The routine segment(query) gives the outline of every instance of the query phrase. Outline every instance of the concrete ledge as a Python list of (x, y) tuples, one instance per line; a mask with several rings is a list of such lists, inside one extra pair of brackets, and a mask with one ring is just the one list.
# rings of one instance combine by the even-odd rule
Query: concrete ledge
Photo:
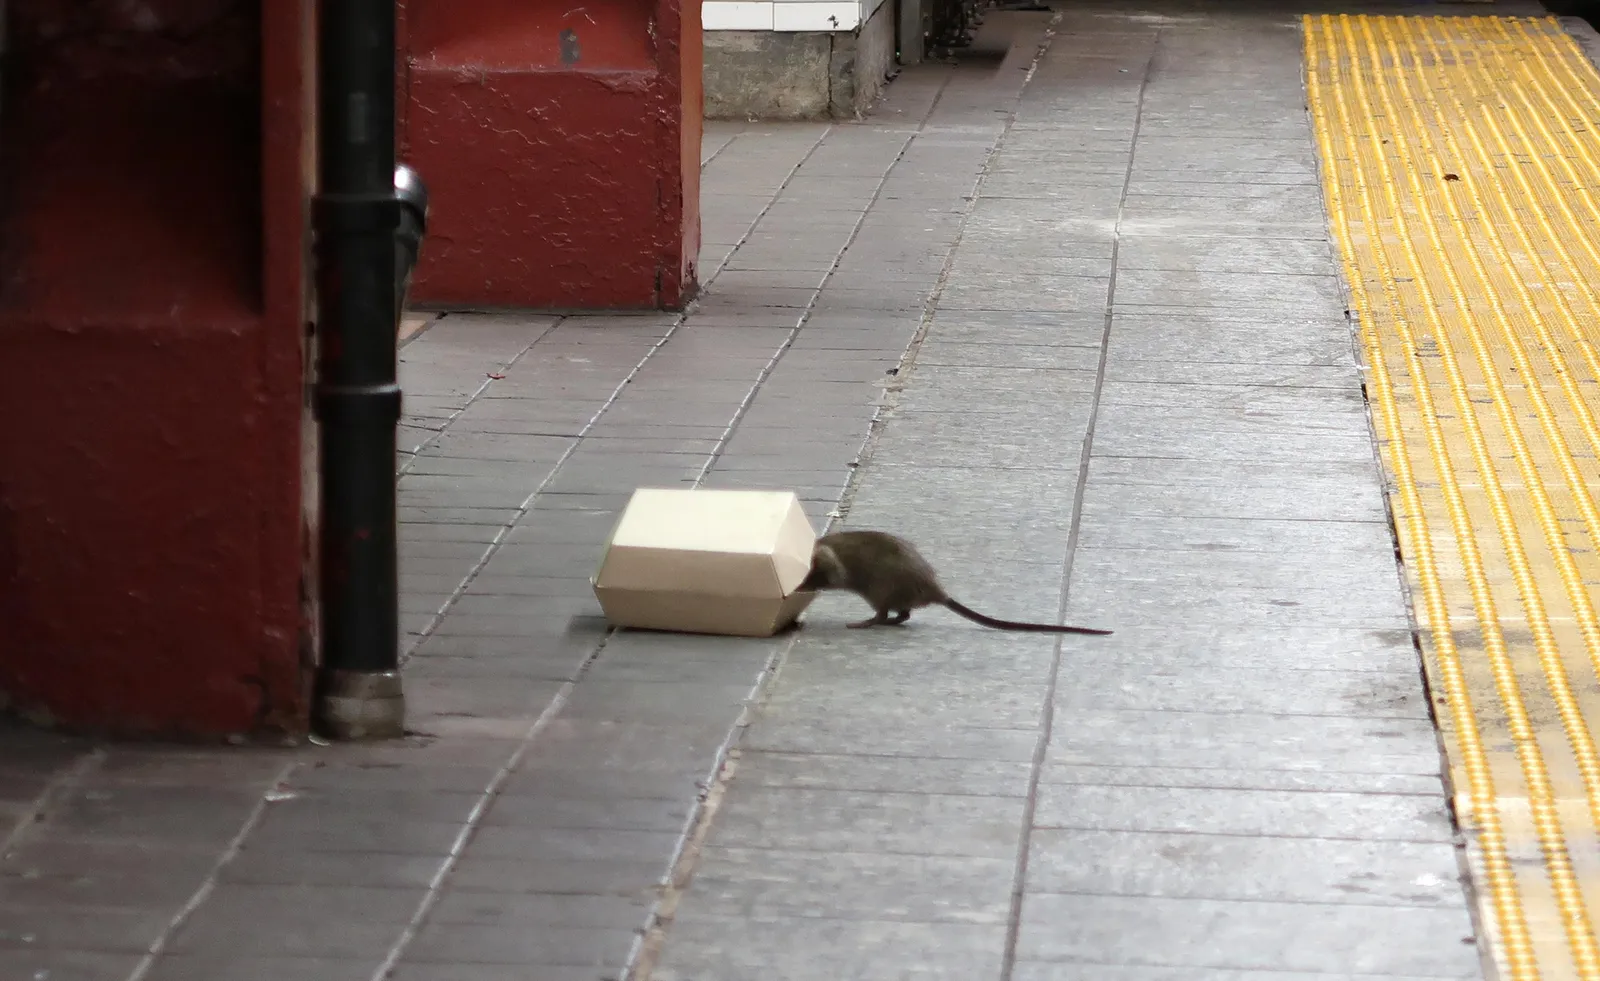
[(895, 63), (895, 2), (886, 0), (854, 31), (707, 30), (704, 35), (704, 81), (705, 113), (707, 119), (788, 119), (847, 118), (860, 114), (879, 96)]

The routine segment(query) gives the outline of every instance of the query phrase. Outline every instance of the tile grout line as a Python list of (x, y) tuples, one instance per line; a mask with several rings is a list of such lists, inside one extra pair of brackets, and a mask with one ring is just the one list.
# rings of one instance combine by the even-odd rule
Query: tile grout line
[(103, 746), (93, 746), (63, 769), (57, 771), (45, 784), (28, 809), (17, 816), (16, 821), (9, 833), (0, 838), (0, 862), (4, 861), (15, 847), (25, 839), (27, 832), (37, 826), (44, 818), (53, 804), (60, 798), (82, 783), (89, 773), (102, 765), (109, 754)]
[[(930, 331), (950, 276), (969, 221), (978, 201), (982, 184), (994, 157), (998, 153), (1006, 132), (1004, 128), (987, 155), (969, 193), (963, 196), (965, 203), (962, 218), (922, 309), (917, 329), (902, 351), (896, 366), (895, 382), (884, 389), (888, 400), (880, 403), (869, 421), (853, 470), (824, 529), (831, 529), (834, 523), (848, 516), (859, 488), (862, 473), (872, 461), (899, 393), (903, 391), (917, 364), (917, 356)], [(1037, 54), (1015, 97), (1018, 105), (1037, 64)], [(1049, 22), (1053, 24), (1060, 20), (1058, 15)], [(1008, 120), (1015, 117), (1014, 110)]]
[[(405, 463), (396, 469), (396, 482), (408, 474), (424, 451), (445, 435), (451, 425), (478, 401), (493, 383), (494, 378), (486, 376), (467, 398), (462, 406), (449, 414), (437, 429), (430, 429), (431, 434), (410, 453)], [(560, 316), (510, 358), (493, 365), (501, 373), (514, 367), (542, 340), (549, 336), (568, 317)], [(447, 313), (435, 318), (435, 324), (444, 322), (451, 315)]]
[[(745, 232), (716, 266), (709, 277), (702, 283), (702, 288), (709, 285), (725, 270), (735, 254), (749, 239), (762, 219), (770, 212), (803, 165), (808, 161), (828, 135), (836, 129), (835, 124), (828, 124), (799, 161), (790, 170), (749, 225)], [(743, 130), (723, 147), (724, 151), (738, 140), (749, 136), (748, 130)], [(687, 310), (682, 319), (686, 320), (693, 314)]]
[[(635, 938), (620, 976), (627, 981), (649, 981), (667, 941), (667, 931), (692, 875), (716, 814), (739, 763), (736, 747), (753, 720), (752, 710), (775, 681), (788, 654), (799, 640), (799, 634), (792, 634), (776, 646), (755, 679), (738, 716), (718, 750), (706, 796), (692, 808), (669, 864), (666, 886), (651, 912), (650, 926)], [(851, 235), (811, 298), (805, 311), (808, 315), (881, 194), (882, 188), (934, 113), (955, 73), (947, 73), (917, 127), (907, 136), (899, 152), (881, 176), (871, 200), (852, 229)], [(794, 340), (805, 321), (804, 315), (762, 374), (767, 377), (776, 361)], [(718, 448), (724, 446), (737, 424), (737, 420), (729, 428)], [(743, 405), (747, 407), (760, 383)], [(709, 464), (695, 483), (705, 477)]]
[[(747, 127), (742, 126), (735, 132), (715, 150), (712, 154), (701, 161), (700, 168), (702, 173), (735, 142), (747, 132)], [(704, 127), (702, 122), (702, 140)]]
[(689, 810), (667, 864), (658, 896), (650, 910), (645, 929), (636, 932), (618, 978), (622, 981), (648, 981), (666, 940), (666, 932), (693, 871), (711, 825), (739, 763), (736, 747), (751, 720), (751, 710), (766, 688), (783, 656), (798, 642), (798, 635), (791, 635), (778, 645), (754, 680), (737, 718), (716, 750), (703, 795)]
[[(1139, 87), (1121, 197), (1112, 234), (1111, 266), (1107, 289), (1100, 358), (1092, 404), (1081, 449), (1079, 471), (1067, 544), (1063, 563), (1058, 618), (1064, 618), (1069, 605), (1071, 578), (1082, 522), (1083, 508), (1109, 355), (1109, 344), (1114, 321), (1117, 267), (1128, 194), (1132, 180), (1147, 95), (1159, 53), (1162, 28), (1158, 24), (1152, 32), (1149, 53)], [(1042, 718), (1024, 802), (1022, 829), (1007, 925), (1000, 980), (1011, 981), (1015, 971), (1041, 778), (1054, 731), (1056, 698), (1064, 654), (1065, 637), (1056, 637), (1041, 710)]]
[[(448, 851), (430, 879), (416, 909), (378, 966), (371, 975), (371, 981), (384, 981), (390, 977), (419, 933), (442, 896), (444, 885), (459, 863), (488, 809), (534, 743), (535, 738), (565, 706), (577, 684), (577, 677), (563, 683), (547, 705), (522, 733), (513, 751), (495, 771), (475, 802), (452, 841)], [(608, 634), (579, 670), (579, 675), (599, 654), (608, 639)]]
[[(902, 760), (931, 760), (937, 762), (966, 763), (983, 762), (989, 757), (945, 756), (930, 756), (919, 753), (878, 753), (863, 749), (853, 749), (847, 753), (834, 750), (774, 749), (758, 749), (749, 751), (753, 755), (818, 757), (846, 757), (885, 761)], [(1304, 775), (1306, 771), (1282, 766), (1262, 766), (1245, 772), (1226, 766), (1168, 765), (1138, 765), (1122, 763), (1072, 763), (1071, 766), (1087, 769), (1173, 771), (1200, 773), (1248, 772), (1254, 774)], [(1416, 778), (1431, 778), (1432, 773), (1386, 769), (1332, 771), (1342, 776), (1396, 776)], [(1032, 731), (1035, 727), (1024, 729), (1003, 729), (996, 727), (969, 727), (978, 730), (1015, 732)], [(1153, 714), (1190, 714), (1183, 712), (1170, 713), (1166, 710), (1132, 710)], [(1111, 710), (1114, 715), (1130, 710)], [(1325, 718), (1350, 718), (1342, 716), (1326, 716)], [(1350, 791), (1350, 793), (1366, 793), (1366, 791)], [(1273, 788), (1244, 788), (1268, 790)], [(1415, 796), (1411, 794), (1398, 794), (1402, 796)]]
[(137, 964), (127, 976), (126, 981), (143, 981), (154, 967), (175, 935), (204, 903), (217, 886), (221, 871), (237, 857), (249, 835), (259, 826), (272, 799), (270, 795), (271, 790), (286, 783), (303, 762), (296, 760), (281, 767), (275, 780), (256, 802), (240, 827), (200, 885), (149, 945)]
[[(1090, 778), (1040, 784), (1058, 789), (1081, 788), (1100, 790), (1164, 790), (1215, 792), (1233, 795), (1258, 793), (1290, 795), (1346, 796), (1364, 798), (1437, 799), (1437, 792), (1431, 789), (1419, 790), (1329, 789), (1325, 787), (1300, 787), (1205, 783), (1114, 781)], [(1318, 834), (1263, 834), (1234, 831), (1201, 831), (1174, 829), (1113, 829), (1090, 825), (1050, 824), (1034, 830), (1098, 831), (1131, 834), (1162, 834), (1222, 838), (1278, 838), (1300, 840), (1363, 841), (1368, 839), (1342, 835)], [(944, 798), (1023, 800), (1025, 795), (941, 788), (937, 790), (872, 790), (876, 796), (907, 799)], [(850, 794), (859, 792), (859, 787), (821, 787), (797, 782), (770, 782), (759, 785), (764, 790), (792, 790)], [(841, 854), (874, 854), (846, 848), (785, 846), (782, 850), (799, 852), (836, 851)], [(927, 757), (887, 757), (863, 754), (847, 754), (853, 759), (906, 761), (928, 761)], [(1391, 841), (1438, 844), (1440, 839), (1414, 837), (1384, 839)], [(1303, 771), (1280, 769), (1261, 771), (1276, 774), (1297, 775)], [(1393, 776), (1388, 773), (1354, 773), (1350, 776)], [(1431, 779), (1427, 774), (1405, 774), (1414, 779)], [(798, 755), (831, 756), (838, 754), (816, 753)], [(1072, 766), (1094, 768), (1092, 764), (1071, 764)], [(749, 754), (756, 757), (766, 754), (760, 750)]]
[(801, 309), (796, 322), (762, 370), (736, 411), (694, 482), (697, 487), (705, 479), (720, 460), (743, 418), (784, 355), (788, 352), (811, 317), (828, 284), (833, 278), (849, 249), (855, 242), (873, 207), (877, 205), (888, 179), (925, 127), (935, 111), (952, 76), (948, 74), (916, 129), (907, 133), (897, 154), (879, 177), (873, 193), (853, 225), (847, 238), (819, 283), (812, 291), (805, 307)]
[[(1082, 833), (1114, 833), (1126, 835), (1161, 835), (1178, 838), (1201, 840), (1219, 840), (1362, 843), (1392, 845), (1412, 845), (1438, 849), (1451, 847), (1450, 837), (1426, 837), (1420, 836), (1375, 838), (1367, 834), (1329, 834), (1307, 835), (1265, 831), (1201, 831), (1166, 828), (1142, 829), (1109, 829), (1103, 826), (1084, 824), (1051, 824), (1034, 829), (1040, 831)], [(1251, 901), (1269, 904), (1294, 901), (1276, 898)], [(1366, 792), (1345, 792), (1350, 796), (1368, 797), (1385, 795), (1370, 795)], [(1084, 890), (1048, 890), (1056, 894), (1079, 892)], [(1233, 794), (1238, 792), (1230, 788), (1221, 788), (1219, 792)], [(1418, 797), (1430, 796), (1425, 794), (1389, 796)], [(1178, 789), (1191, 790), (1196, 788), (1147, 788), (1152, 789)], [(1366, 905), (1334, 903), (1326, 905)], [(1051, 785), (1056, 787), (1074, 785)]]

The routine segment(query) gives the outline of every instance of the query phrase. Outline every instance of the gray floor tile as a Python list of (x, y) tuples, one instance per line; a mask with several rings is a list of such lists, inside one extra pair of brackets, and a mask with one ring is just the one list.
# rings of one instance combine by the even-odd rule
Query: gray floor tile
[(592, 928), (539, 924), (537, 929), (520, 928), (508, 929), (502, 925), (432, 922), (424, 926), (406, 952), (406, 960), (411, 963), (466, 964), (500, 964), (517, 965), (525, 971), (536, 972), (542, 966), (568, 966), (604, 968), (614, 972), (625, 966), (635, 933), (631, 928)]
[(587, 678), (575, 688), (562, 710), (568, 719), (605, 719), (645, 725), (673, 725), (692, 724), (726, 718), (730, 723), (738, 715), (751, 692), (751, 679), (728, 679), (728, 683), (685, 683), (669, 681), (633, 681)]
[(999, 976), (1007, 928), (993, 924), (921, 923), (792, 917), (735, 918), (694, 915), (681, 917), (673, 926), (672, 940), (654, 972), (658, 981), (743, 981), (756, 976), (778, 979), (872, 978), (910, 975), (930, 981), (960, 981)]
[(1347, 553), (1357, 556), (1374, 554), (1392, 545), (1392, 535), (1386, 523), (1375, 521), (1301, 521), (1278, 519), (1215, 518), (1155, 515), (1127, 515), (1098, 508), (1083, 514), (1079, 542), (1085, 548), (1117, 548), (1217, 552), (1272, 552), (1281, 551), (1316, 554), (1332, 558)]
[(1470, 942), (1472, 927), (1464, 909), (1250, 902), (1039, 894), (1025, 900), (1017, 952), (1018, 960), (1184, 967), (1188, 968), (1321, 973), (1342, 976), (1365, 974), (1457, 978), (1478, 978), (1477, 950)]
[[(1079, 709), (1231, 712), (1285, 715), (1330, 715), (1384, 719), (1403, 718), (1426, 719), (1430, 711), (1417, 683), (1418, 665), (1396, 662), (1394, 671), (1308, 671), (1292, 668), (1219, 668), (1192, 664), (1179, 670), (1176, 665), (1088, 663), (1079, 655), (1071, 684), (1057, 693), (1056, 708), (1072, 712)], [(1085, 645), (1091, 651), (1102, 652), (1111, 645)]]
[[(279, 956), (241, 956), (236, 953), (214, 953), (201, 955), (164, 955), (144, 977), (150, 981), (264, 981), (276, 978), (293, 978), (297, 981), (368, 981), (372, 969), (368, 959)], [(53, 981), (75, 981), (76, 975), (61, 973), (52, 966), (47, 976)], [(94, 976), (109, 979), (111, 974)], [(125, 971), (116, 976), (127, 976)]]
[(874, 461), (885, 466), (973, 470), (973, 484), (985, 481), (992, 472), (1056, 470), (1075, 477), (1082, 463), (1082, 443), (1087, 434), (1089, 410), (1086, 406), (1077, 418), (1032, 420), (1021, 413), (992, 428), (983, 424), (990, 420), (971, 420), (978, 424), (972, 429), (961, 429), (922, 442), (908, 437), (918, 429), (943, 428), (918, 419), (903, 427), (908, 417), (896, 414), (884, 426), (899, 438), (881, 443), (874, 450)]
[[(1179, 398), (1186, 393), (1186, 386), (1213, 385), (1270, 389), (1291, 388), (1317, 388), (1335, 391), (1356, 391), (1357, 374), (1353, 364), (1338, 358), (1330, 358), (1326, 364), (1287, 364), (1266, 362), (1218, 361), (1132, 361), (1108, 362), (1104, 376), (1108, 383), (1127, 382), (1176, 386)], [(1166, 318), (1151, 318), (1152, 324)]]
[(1166, 711), (1081, 709), (1057, 720), (1043, 776), (1048, 780), (1052, 764), (1115, 766), (1185, 767), (1283, 771), (1438, 774), (1441, 762), (1432, 726), (1425, 720), (1368, 719), (1327, 716), (1289, 716)]
[(694, 876), (695, 911), (703, 916), (769, 918), (785, 917), (854, 918), (893, 921), (1004, 924), (1009, 918), (1016, 867), (1015, 859), (814, 851), (794, 851), (713, 846), (704, 850)]
[[(516, 859), (532, 855), (555, 861), (608, 861), (631, 860), (660, 862), (672, 854), (680, 836), (677, 828), (667, 831), (646, 831), (618, 828), (576, 828), (497, 825), (480, 828), (472, 844), (472, 855), (484, 859)], [(535, 891), (561, 891), (553, 888)]]
[(1039, 830), (1031, 838), (1027, 886), (1028, 894), (1065, 893), (1091, 895), (1338, 904), (1459, 907), (1462, 890), (1454, 847), (1449, 842), (1429, 843), (1288, 837), (1261, 837), (1132, 831)]
[[(551, 796), (530, 794), (525, 784), (518, 786), (522, 793), (498, 795), (482, 817), (483, 825), (544, 829), (586, 829), (677, 833), (684, 828), (691, 814), (691, 800), (642, 798), (604, 799), (591, 794), (580, 796), (554, 795), (562, 789), (553, 779), (539, 785), (550, 790)], [(685, 784), (675, 784), (681, 797)]]
[(1295, 275), (1254, 270), (1241, 272), (1125, 269), (1118, 272), (1117, 299), (1120, 304), (1219, 308), (1234, 311), (1242, 308), (1298, 311), (1307, 308), (1333, 308), (1343, 304), (1342, 286), (1332, 269), (1323, 275)]
[(1340, 838), (1375, 841), (1450, 842), (1452, 830), (1443, 802), (1410, 795), (1350, 794), (1187, 788), (1123, 787), (1051, 784), (1041, 787), (1035, 824), (1042, 828), (1149, 831), (1250, 836)]
[(738, 778), (741, 786), (845, 790), (872, 793), (929, 793), (949, 795), (970, 794), (993, 797), (1023, 797), (1028, 793), (1031, 768), (1029, 763), (862, 755), (793, 753), (752, 751), (744, 750)]
[(431, 910), (428, 920), (439, 924), (498, 927), (514, 932), (551, 927), (572, 927), (592, 929), (641, 929), (650, 918), (650, 904), (644, 899), (612, 896), (556, 894), (512, 894), (456, 890), (446, 893)]
[(1387, 515), (1374, 459), (1282, 462), (1096, 456), (1091, 460), (1089, 481), (1084, 492), (1084, 513), (1205, 518), (1386, 522)]
[[(857, 608), (833, 603), (832, 595), (821, 597), (816, 603), (829, 602), (829, 617), (820, 617), (815, 629), (808, 625), (795, 649), (786, 658), (782, 672), (798, 689), (843, 683), (897, 685), (909, 695), (923, 689), (932, 697), (946, 686), (959, 689), (968, 686), (1012, 686), (1039, 694), (1048, 680), (1053, 655), (1054, 637), (964, 629), (900, 629), (847, 630), (840, 626), (822, 626), (855, 614)], [(925, 615), (940, 627), (961, 626), (965, 623), (948, 612), (923, 611)], [(776, 689), (763, 704), (772, 704), (785, 693)], [(862, 656), (870, 648), (871, 657)]]
[(1076, 759), (1076, 753), (1051, 751), (1039, 775), (1043, 783), (1121, 786), (1392, 794), (1408, 794), (1433, 799), (1442, 795), (1442, 776), (1437, 765), (1431, 773), (1251, 768), (1231, 768), (1224, 766), (1157, 766), (1128, 763), (1102, 765), (1062, 761)]
[[(1321, 322), (1288, 321), (1280, 317), (1275, 323), (1241, 324), (1236, 316), (1221, 324), (1212, 319), (1213, 311), (1173, 305), (1136, 307), (1120, 305), (1110, 335), (1108, 363), (1122, 369), (1126, 362), (1145, 361), (1192, 363), (1197, 365), (1235, 363), (1347, 367), (1349, 384), (1354, 384), (1354, 350), (1349, 328), (1339, 321), (1331, 318)], [(1226, 380), (1232, 375), (1228, 369), (1211, 368), (1198, 377), (1208, 380)], [(1119, 373), (1108, 376), (1126, 378), (1133, 376)]]
[[(1240, 426), (1226, 430), (1198, 428), (1196, 424), (1152, 427), (1113, 408), (1102, 414), (1095, 432), (1095, 453), (1102, 456), (1165, 459), (1239, 461), (1247, 463), (1346, 462), (1365, 462), (1373, 459), (1369, 435), (1353, 427), (1340, 434), (1267, 431)], [(1171, 414), (1175, 421), (1182, 413)]]
[(1096, 348), (1038, 344), (1003, 344), (949, 341), (934, 338), (924, 342), (919, 348), (916, 359), (918, 365), (933, 366), (1024, 368), (1087, 371), (1098, 370), (1099, 353)]
[(90, 905), (70, 901), (62, 903), (30, 903), (0, 907), (0, 922), (5, 923), (0, 938), (0, 951), (24, 950), (82, 951), (108, 955), (143, 954), (168, 925), (177, 908), (166, 906), (117, 907)]
[[(1119, 275), (1141, 270), (1168, 270), (1199, 274), (1259, 274), (1334, 277), (1339, 273), (1332, 251), (1326, 242), (1307, 239), (1258, 240), (1210, 237), (1180, 238), (1169, 235), (1152, 236), (1125, 236), (1119, 245)], [(1213, 194), (1232, 199), (1247, 191), (1311, 202), (1309, 207), (1321, 210), (1320, 189), (1311, 184), (1243, 184), (1232, 182), (1194, 182), (1163, 184), (1135, 181), (1133, 188), (1167, 188), (1173, 193), (1195, 196)]]
[[(1303, 460), (1317, 460), (1345, 442), (1366, 439), (1366, 416), (1361, 407), (1346, 403), (1335, 410), (1324, 395), (1318, 403), (1298, 405), (1284, 400), (1282, 388), (1271, 393), (1276, 400), (1229, 400), (1210, 405), (1197, 400), (1187, 390), (1174, 398), (1176, 404), (1152, 405), (1126, 401), (1104, 402), (1096, 431), (1097, 443), (1104, 434), (1114, 443), (1150, 437), (1185, 440), (1225, 439), (1236, 434), (1248, 434), (1265, 439), (1294, 439), (1302, 445)], [(1106, 455), (1160, 455), (1123, 453), (1108, 450)]]
[(1334, 567), (1315, 557), (1281, 554), (1084, 548), (1074, 556), (1069, 611), (1080, 617), (1092, 614), (1134, 624), (1216, 623), (1250, 627), (1305, 626), (1363, 626), (1402, 629), (1409, 625), (1408, 613), (1399, 592), (1398, 573), (1387, 555), (1366, 555)]
[(869, 721), (837, 720), (823, 712), (776, 711), (768, 709), (757, 712), (757, 723), (747, 732), (740, 745), (745, 749), (798, 753), (846, 754), (859, 750), (864, 745), (871, 745), (882, 756), (1013, 762), (1032, 761), (1039, 738), (1036, 730), (947, 726), (909, 731)]
[[(1037, 687), (968, 677), (943, 679), (925, 678), (913, 687), (901, 681), (851, 679), (829, 683), (815, 678), (808, 683), (797, 678), (787, 691), (773, 697), (768, 704), (777, 711), (802, 708), (843, 719), (856, 718), (879, 720), (909, 726), (975, 725), (1023, 729), (1041, 724), (1044, 710)], [(884, 648), (915, 644), (915, 638), (883, 640)], [(821, 629), (821, 624), (813, 621), (812, 629)]]
[(1316, 416), (1343, 432), (1361, 429), (1367, 419), (1367, 408), (1359, 390), (1343, 386), (1335, 388), (1315, 385), (1263, 384), (1218, 378), (1215, 383), (1163, 382), (1152, 380), (1127, 380), (1107, 379), (1101, 386), (1101, 401), (1104, 406), (1130, 406), (1167, 409), (1193, 409), (1210, 412), (1230, 411), (1265, 422), (1281, 421), (1290, 425), (1303, 425)]
[(961, 856), (1015, 861), (1022, 828), (1022, 802), (1014, 798), (992, 798), (967, 795), (895, 794), (779, 787), (736, 787), (724, 802), (710, 841), (719, 847), (802, 850), (827, 852), (854, 851), (877, 854)]
[(444, 861), (442, 856), (391, 853), (322, 851), (285, 854), (273, 849), (248, 846), (219, 872), (220, 882), (312, 886), (332, 886), (412, 889), (419, 890), (427, 888), (438, 873)]
[(658, 895), (665, 873), (666, 855), (584, 858), (545, 856), (529, 858), (512, 855), (485, 855), (474, 852), (464, 856), (451, 875), (452, 886), (460, 890), (507, 893), (552, 893), (566, 895), (618, 896), (648, 899)]
[(1134, 582), (1157, 583), (1177, 588), (1240, 588), (1277, 590), (1297, 585), (1313, 596), (1324, 588), (1380, 591), (1398, 587), (1398, 570), (1391, 554), (1350, 551), (1333, 564), (1325, 554), (1280, 551), (1275, 553), (1224, 549), (1171, 549), (1095, 548), (1083, 547), (1074, 555), (1074, 588), (1113, 583), (1133, 576)]
[[(318, 921), (300, 922), (269, 915), (249, 924), (223, 925), (213, 928), (186, 925), (166, 950), (180, 958), (188, 955), (202, 961), (222, 960), (272, 960), (277, 957), (330, 961), (349, 960), (370, 963), (381, 960), (398, 939), (401, 925)], [(258, 930), (272, 930), (269, 935)]]

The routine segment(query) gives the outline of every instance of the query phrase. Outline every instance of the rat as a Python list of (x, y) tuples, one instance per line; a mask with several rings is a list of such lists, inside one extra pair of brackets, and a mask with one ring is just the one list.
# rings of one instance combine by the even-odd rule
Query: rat
[(934, 569), (908, 541), (887, 533), (865, 530), (836, 532), (819, 538), (815, 543), (811, 568), (797, 591), (845, 590), (857, 594), (872, 606), (876, 616), (847, 625), (853, 629), (882, 625), (903, 625), (913, 610), (938, 603), (965, 618), (985, 626), (1003, 630), (1105, 635), (1113, 631), (1074, 626), (1001, 620), (977, 612), (951, 598), (942, 587)]

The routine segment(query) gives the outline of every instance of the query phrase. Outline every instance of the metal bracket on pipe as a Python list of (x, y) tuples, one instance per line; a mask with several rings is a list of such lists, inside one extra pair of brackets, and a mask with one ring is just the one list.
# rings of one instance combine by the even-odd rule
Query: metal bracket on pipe
[(429, 208), (429, 194), (425, 183), (413, 168), (403, 164), (396, 167), (394, 176), (395, 198), (400, 208), (399, 224), (396, 235), (396, 263), (397, 311), (403, 309), (413, 272), (418, 260), (422, 241), (426, 234)]

